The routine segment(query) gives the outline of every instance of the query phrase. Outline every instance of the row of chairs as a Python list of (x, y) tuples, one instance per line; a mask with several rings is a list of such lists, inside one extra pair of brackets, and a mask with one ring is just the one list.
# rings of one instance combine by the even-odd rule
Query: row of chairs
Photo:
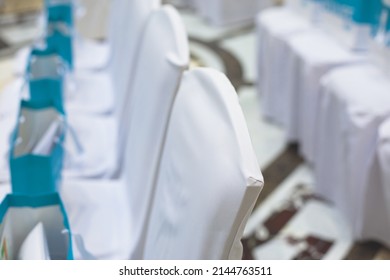
[[(390, 226), (389, 203), (388, 158), (386, 154), (387, 128), (386, 121), (390, 112), (390, 81), (388, 69), (389, 39), (389, 6), (383, 1), (356, 1), (292, 1), (285, 7), (269, 9), (259, 14), (257, 21), (257, 29), (259, 41), (258, 60), (259, 72), (259, 96), (262, 100), (262, 109), (264, 117), (285, 127), (287, 132), (286, 141), (300, 143), (300, 152), (314, 168), (316, 191), (337, 206), (349, 223), (354, 237), (358, 239), (368, 240), (373, 239), (390, 245)], [(341, 8), (349, 12), (334, 12)]]
[[(212, 69), (189, 69), (189, 51), (187, 34), (177, 11), (169, 6), (161, 6), (158, 0), (138, 1), (113, 0), (108, 42), (93, 42), (73, 34), (73, 67), (68, 68), (63, 99), (70, 133), (66, 134), (64, 146), (65, 154), (64, 164), (59, 192), (65, 208), (72, 234), (73, 256), (77, 259), (217, 259), (240, 258), (242, 253), (240, 240), (247, 220), (263, 185), (263, 181), (235, 90), (225, 76)], [(1, 96), (5, 103), (1, 128), (8, 136), (17, 118), (18, 105), (27, 93), (21, 86), (24, 80), (22, 69), (26, 68), (28, 48), (19, 52), (15, 60), (15, 81), (2, 92)], [(9, 192), (9, 178), (4, 177), (0, 189), (5, 193)], [(10, 146), (5, 144), (5, 154), (9, 153)]]

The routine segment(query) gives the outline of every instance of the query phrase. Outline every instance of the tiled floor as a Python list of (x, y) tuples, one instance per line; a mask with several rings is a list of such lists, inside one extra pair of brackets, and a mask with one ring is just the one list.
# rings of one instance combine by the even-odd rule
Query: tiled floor
[[(244, 243), (245, 259), (352, 259), (390, 259), (390, 252), (378, 243), (357, 243), (352, 241), (348, 226), (334, 207), (313, 193), (313, 184), (312, 171), (298, 155), (296, 147), (285, 143), (283, 129), (261, 119), (260, 105), (261, 99), (256, 92), (256, 39), (253, 26), (246, 26), (235, 29), (213, 28), (189, 10), (180, 10), (181, 14), (191, 39), (190, 44), (194, 65), (209, 66), (225, 72), (238, 91), (239, 99), (245, 115), (252, 140), (259, 163), (265, 177), (266, 186), (248, 223), (245, 233)], [(38, 35), (37, 21), (2, 27), (0, 33), (0, 89), (12, 79), (12, 53), (21, 46), (32, 41)]]

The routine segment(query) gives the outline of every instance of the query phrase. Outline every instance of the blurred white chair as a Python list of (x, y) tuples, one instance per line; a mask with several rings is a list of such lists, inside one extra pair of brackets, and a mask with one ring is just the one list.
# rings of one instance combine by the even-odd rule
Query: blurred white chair
[[(127, 88), (132, 77), (138, 50), (138, 46), (146, 23), (151, 12), (159, 6), (160, 0), (139, 0), (135, 1), (115, 0), (111, 3), (113, 4), (110, 25), (109, 40), (107, 48), (109, 55), (108, 61), (103, 67), (97, 68), (104, 71), (87, 71), (82, 67), (78, 66), (77, 61), (77, 57), (81, 57), (86, 61), (95, 61), (100, 57), (104, 56), (101, 52), (101, 47), (96, 47), (97, 43), (93, 44), (87, 40), (80, 39), (76, 36), (74, 49), (75, 61), (75, 69), (72, 75), (72, 85), (67, 88), (66, 97), (66, 110), (75, 114), (102, 114), (119, 113), (123, 104), (123, 96), (126, 94)], [(27, 60), (28, 51), (22, 51), (26, 54), (17, 59), (17, 65), (24, 65), (19, 69), (23, 74)], [(82, 52), (78, 53), (77, 43), (82, 45)]]
[(214, 70), (200, 68), (185, 73), (174, 105), (159, 171), (151, 216), (148, 227), (144, 259), (241, 259), (242, 255), (241, 239), (245, 225), (263, 185), (263, 179), (252, 146), (243, 114), (234, 88), (224, 75)]
[[(110, 46), (110, 59), (108, 64), (104, 71), (89, 73), (76, 73), (76, 93), (82, 92), (80, 96), (73, 95), (74, 100), (69, 100), (68, 110), (76, 113), (85, 112), (85, 103), (92, 104), (88, 107), (95, 107), (100, 104), (99, 108), (89, 109), (90, 112), (105, 113), (109, 113), (113, 112), (117, 117), (121, 114), (130, 83), (134, 76), (134, 70), (138, 54), (138, 50), (144, 29), (149, 17), (153, 10), (159, 7), (160, 0), (139, 0), (135, 1), (115, 0), (112, 2), (113, 8), (111, 15), (109, 38)], [(77, 80), (78, 76), (85, 77), (84, 80), (87, 85), (83, 88), (81, 88), (82, 81)], [(95, 97), (99, 94), (99, 98)]]
[(126, 107), (123, 104), (129, 105), (130, 100), (126, 100), (129, 91), (132, 87), (132, 83), (137, 71), (138, 60), (143, 55), (141, 45), (145, 31), (146, 26), (149, 20), (151, 15), (156, 9), (160, 8), (160, 0), (137, 0), (136, 1), (120, 0), (126, 2), (126, 18), (124, 24), (112, 31), (120, 34), (113, 34), (112, 37), (121, 38), (120, 42), (118, 42), (118, 48), (112, 55), (112, 62), (109, 69), (112, 79), (115, 92), (115, 114), (119, 121)]
[[(355, 237), (361, 238), (361, 231), (362, 209), (367, 197), (375, 194), (368, 195), (372, 186), (366, 184), (371, 159), (376, 148), (377, 131), (381, 123), (390, 116), (390, 80), (378, 67), (368, 64), (343, 67), (332, 71), (323, 78), (321, 92), (322, 98), (319, 110), (319, 118), (317, 124), (315, 166), (316, 191), (336, 205), (344, 215), (352, 227)], [(372, 192), (378, 192), (374, 188)]]
[(160, 0), (139, 0), (135, 1), (113, 0), (113, 11), (111, 16), (110, 31), (111, 52), (109, 64), (104, 71), (89, 73), (75, 73), (75, 85), (74, 94), (68, 94), (69, 98), (67, 101), (67, 110), (72, 113), (78, 114), (86, 111), (90, 113), (113, 113), (118, 120), (124, 107), (125, 98), (134, 75), (134, 70), (136, 66), (136, 61), (139, 54), (139, 47), (144, 29), (152, 11), (159, 7)]
[(306, 32), (295, 36), (288, 39), (288, 51), (284, 69), (287, 73), (285, 90), (287, 91), (281, 94), (285, 96), (286, 108), (286, 119), (287, 141), (300, 143), (300, 153), (310, 162), (314, 162), (314, 142), (315, 130), (317, 126), (317, 114), (320, 95), (319, 97), (320, 80), (323, 75), (333, 68), (347, 64), (360, 62), (364, 60), (366, 56), (353, 53), (345, 49), (329, 36), (319, 30), (314, 29), (310, 32)]
[[(78, 37), (76, 41), (80, 46), (76, 44), (76, 50), (78, 50), (78, 55), (76, 58), (81, 61), (79, 68), (88, 69), (103, 69), (108, 67), (117, 68), (111, 64), (118, 64), (122, 65), (128, 63), (133, 66), (132, 62), (136, 56), (137, 46), (149, 15), (152, 10), (159, 7), (161, 0), (147, 0), (140, 1), (112, 0), (109, 14), (108, 27), (108, 38), (107, 42), (97, 42), (89, 40), (84, 40)], [(118, 75), (118, 72), (114, 68), (113, 75)], [(78, 67), (76, 59), (76, 69)], [(96, 60), (101, 61), (97, 64)]]
[(388, 119), (379, 126), (378, 137), (376, 143), (376, 148), (369, 163), (368, 173), (367, 178), (364, 182), (363, 191), (364, 200), (362, 204), (362, 216), (358, 225), (358, 234), (360, 239), (375, 240), (382, 242), (388, 246), (390, 246), (390, 119)]
[(262, 115), (269, 120), (279, 124), (285, 125), (287, 121), (285, 96), (281, 95), (287, 90), (284, 90), (287, 72), (282, 70), (285, 66), (286, 56), (288, 52), (288, 46), (286, 42), (289, 37), (312, 29), (309, 21), (295, 12), (289, 7), (276, 7), (267, 9), (259, 13), (256, 19), (257, 45), (257, 72), (258, 80), (257, 84), (258, 96), (261, 106)]
[[(179, 15), (172, 7), (162, 7), (152, 13), (145, 30), (141, 45), (135, 78), (132, 83), (132, 101), (122, 121), (123, 142), (118, 151), (123, 154), (116, 180), (100, 180), (72, 181), (65, 178), (61, 191), (68, 214), (73, 232), (79, 234), (83, 239), (86, 251), (95, 258), (126, 259), (141, 259), (144, 245), (145, 229), (149, 216), (151, 199), (154, 195), (154, 188), (161, 155), (165, 140), (167, 125), (182, 73), (189, 64), (189, 50), (187, 36)], [(75, 251), (76, 258), (89, 258), (76, 246)]]

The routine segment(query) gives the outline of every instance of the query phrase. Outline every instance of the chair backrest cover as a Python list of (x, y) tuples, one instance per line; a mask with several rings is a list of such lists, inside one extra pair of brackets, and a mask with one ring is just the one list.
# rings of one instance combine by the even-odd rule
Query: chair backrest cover
[(114, 17), (114, 22), (110, 32), (112, 46), (111, 51), (112, 51), (110, 68), (115, 92), (116, 110), (118, 117), (122, 115), (123, 107), (129, 88), (129, 84), (133, 81), (137, 58), (139, 55), (139, 47), (142, 40), (142, 35), (148, 20), (153, 10), (159, 7), (160, 0), (134, 0), (130, 1), (126, 0), (116, 0), (112, 3), (114, 4), (113, 9), (118, 12), (118, 19), (115, 21), (115, 14), (111, 15)]
[(212, 69), (197, 69), (185, 73), (173, 109), (157, 180), (155, 197), (148, 227), (144, 258), (149, 259), (237, 259), (242, 257), (241, 239), (245, 225), (263, 185), (263, 178), (254, 153), (244, 117), (234, 88), (224, 75)]
[(131, 211), (132, 217), (133, 245), (138, 248), (133, 249), (134, 255), (130, 258), (140, 258), (139, 253), (143, 245), (144, 233), (144, 227), (146, 223), (157, 170), (160, 160), (168, 122), (173, 104), (183, 71), (189, 66), (189, 49), (187, 36), (184, 26), (178, 13), (175, 9), (169, 6), (165, 6), (153, 12), (145, 30), (140, 50), (139, 57), (131, 92), (131, 102), (127, 102), (126, 111), (121, 123), (120, 147), (122, 162), (121, 177), (125, 179), (128, 186)]

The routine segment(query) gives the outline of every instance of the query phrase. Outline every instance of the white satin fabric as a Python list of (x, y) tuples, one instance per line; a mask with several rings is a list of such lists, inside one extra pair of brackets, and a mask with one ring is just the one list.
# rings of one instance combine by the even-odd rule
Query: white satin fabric
[(125, 133), (125, 142), (120, 150), (124, 157), (121, 161), (121, 169), (117, 180), (72, 181), (67, 179), (63, 180), (62, 193), (73, 232), (85, 242), (75, 242), (75, 248), (77, 258), (120, 259), (141, 259), (143, 255), (146, 232), (146, 225), (149, 219), (151, 203), (154, 193), (154, 189), (162, 151), (164, 145), (167, 125), (182, 73), (189, 64), (189, 51), (187, 37), (183, 24), (177, 11), (170, 7), (163, 7), (153, 12), (147, 25), (142, 39), (138, 63), (132, 86), (132, 102), (127, 111), (121, 128)]
[(265, 118), (275, 123), (284, 125), (287, 123), (286, 108), (287, 104), (285, 100), (286, 96), (282, 95), (286, 92), (285, 85), (285, 81), (288, 73), (285, 69), (286, 62), (288, 55), (288, 46), (286, 42), (289, 37), (311, 29), (310, 23), (305, 19), (295, 13), (290, 8), (284, 7), (277, 7), (266, 9), (257, 16), (256, 22), (257, 42), (257, 75), (258, 79), (257, 83), (258, 97), (261, 101), (261, 112)]
[(145, 259), (240, 259), (242, 254), (241, 239), (244, 227), (263, 185), (263, 179), (251, 143), (246, 125), (235, 90), (224, 75), (212, 69), (196, 69), (185, 73), (174, 105), (156, 185), (156, 192), (147, 233)]
[(189, 64), (189, 49), (187, 35), (184, 25), (177, 11), (171, 7), (166, 6), (158, 11), (154, 12), (146, 28), (140, 50), (141, 50), (136, 73), (132, 87), (131, 96), (132, 100), (131, 105), (128, 109), (129, 117), (126, 123), (129, 130), (125, 145), (125, 151), (124, 168), (120, 171), (126, 179), (131, 215), (133, 236), (132, 241), (132, 253), (131, 258), (136, 259), (142, 258), (145, 239), (145, 232), (150, 213), (150, 205), (154, 194), (157, 172), (161, 158), (161, 154), (164, 146), (167, 126), (182, 74)]
[[(356, 238), (362, 239), (376, 236), (373, 232), (383, 235), (383, 230), (374, 225), (380, 223), (384, 229), (389, 223), (384, 213), (377, 213), (377, 221), (363, 219), (363, 217), (373, 217), (375, 207), (383, 209), (386, 197), (381, 194), (383, 190), (378, 183), (380, 176), (372, 178), (372, 174), (387, 174), (383, 170), (387, 165), (378, 165), (382, 155), (375, 159), (375, 154), (377, 149), (381, 150), (383, 146), (382, 142), (377, 143), (378, 129), (383, 121), (390, 116), (390, 80), (381, 70), (369, 64), (355, 65), (334, 70), (324, 77), (321, 91), (322, 99), (319, 114), (316, 137), (317, 146), (315, 150), (315, 165), (316, 191), (334, 203), (342, 212), (351, 225)], [(381, 133), (379, 137), (384, 137)]]

